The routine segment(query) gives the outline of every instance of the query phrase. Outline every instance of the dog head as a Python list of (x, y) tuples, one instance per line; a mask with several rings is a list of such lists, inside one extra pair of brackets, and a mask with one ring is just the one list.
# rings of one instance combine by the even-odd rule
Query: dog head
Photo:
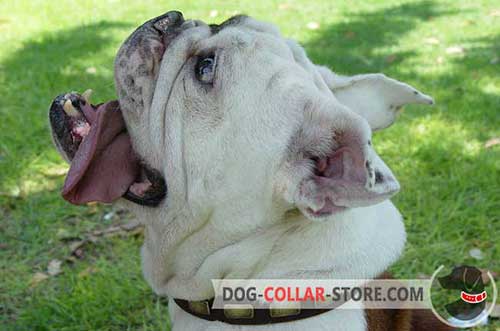
[[(163, 209), (189, 209), (191, 213), (209, 214), (221, 206), (231, 206), (242, 212), (252, 204), (270, 215), (281, 215), (288, 210), (298, 208), (309, 220), (323, 219), (349, 209), (379, 203), (399, 191), (399, 184), (390, 170), (375, 152), (371, 143), (372, 130), (384, 128), (393, 123), (395, 109), (407, 103), (432, 103), (432, 99), (409, 86), (381, 75), (363, 75), (351, 77), (341, 77), (311, 63), (302, 48), (292, 41), (283, 38), (274, 26), (243, 16), (236, 16), (219, 25), (208, 25), (199, 21), (184, 19), (181, 13), (173, 11), (149, 21), (136, 30), (122, 45), (115, 59), (115, 80), (119, 103), (91, 106), (79, 95), (66, 95), (56, 100), (51, 111), (51, 120), (56, 145), (72, 163), (74, 187), (81, 189), (73, 202), (85, 202), (91, 200), (112, 201), (124, 194), (129, 200)], [(80, 152), (83, 146), (91, 152)]]

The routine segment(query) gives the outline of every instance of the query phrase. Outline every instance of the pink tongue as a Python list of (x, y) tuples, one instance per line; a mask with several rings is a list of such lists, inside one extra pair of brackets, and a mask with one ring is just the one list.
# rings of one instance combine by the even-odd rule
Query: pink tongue
[(84, 113), (91, 126), (89, 134), (82, 141), (72, 161), (62, 192), (63, 198), (74, 204), (82, 204), (93, 201), (106, 202), (111, 202), (121, 197), (134, 182), (138, 176), (140, 168), (138, 160), (133, 151), (129, 136), (125, 129), (125, 124), (117, 100), (99, 105), (96, 109), (88, 104), (82, 107)]

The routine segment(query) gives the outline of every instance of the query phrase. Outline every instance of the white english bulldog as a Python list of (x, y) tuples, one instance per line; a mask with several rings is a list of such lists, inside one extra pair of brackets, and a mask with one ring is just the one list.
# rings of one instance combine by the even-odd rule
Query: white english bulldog
[(389, 199), (400, 189), (395, 176), (374, 150), (371, 141), (372, 132), (392, 125), (399, 108), (408, 103), (433, 104), (432, 98), (406, 84), (379, 74), (342, 76), (311, 62), (297, 42), (282, 37), (275, 26), (244, 16), (236, 16), (219, 25), (209, 25), (197, 20), (185, 20), (179, 12), (173, 11), (142, 24), (122, 45), (115, 60), (115, 78), (118, 100), (95, 106), (90, 104), (86, 94), (69, 93), (56, 98), (49, 112), (55, 144), (71, 165), (63, 191), (64, 198), (73, 203), (122, 201), (145, 226), (145, 242), (142, 248), (142, 265), (145, 277), (156, 293), (168, 297), (173, 330), (424, 330), (425, 318), (417, 318), (408, 311), (374, 312), (359, 310), (331, 310), (317, 315), (281, 323), (236, 323), (216, 317), (206, 318), (178, 304), (211, 299), (214, 295), (211, 279), (252, 278), (290, 278), (369, 279), (377, 277), (400, 256), (406, 237), (400, 214)]

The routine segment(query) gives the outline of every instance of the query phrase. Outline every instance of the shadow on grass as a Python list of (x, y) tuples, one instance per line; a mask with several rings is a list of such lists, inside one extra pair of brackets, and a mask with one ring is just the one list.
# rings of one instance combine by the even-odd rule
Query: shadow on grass
[(309, 41), (304, 45), (313, 61), (326, 64), (335, 70), (347, 74), (357, 74), (372, 71), (383, 71), (389, 67), (394, 67), (405, 59), (415, 55), (415, 51), (409, 51), (396, 53), (381, 52), (379, 48), (398, 44), (399, 40), (406, 34), (410, 32), (422, 23), (436, 17), (457, 14), (456, 10), (443, 9), (430, 0), (416, 3), (409, 3), (368, 12), (347, 14), (349, 21), (331, 25), (320, 32), (320, 36)]
[[(404, 71), (402, 64), (416, 55), (420, 45), (415, 45), (414, 50), (396, 52), (390, 49), (392, 45), (397, 46), (400, 39), (417, 27), (419, 24), (428, 22), (441, 16), (448, 16), (458, 14), (458, 10), (444, 9), (442, 5), (432, 1), (415, 2), (364, 13), (354, 13), (349, 15), (350, 21), (331, 25), (319, 32), (319, 36), (305, 43), (304, 46), (312, 60), (316, 63), (327, 65), (335, 71), (349, 75), (370, 72), (383, 72), (403, 81), (418, 82), (419, 88), (431, 94), (438, 94), (437, 103), (447, 120), (458, 121), (463, 125), (479, 132), (481, 127), (491, 129), (499, 123), (495, 104), (500, 104), (499, 96), (484, 91), (483, 86), (471, 84), (466, 88), (464, 82), (472, 83), (486, 76), (493, 77), (499, 68), (500, 64), (489, 63), (500, 51), (500, 37), (474, 39), (466, 41), (465, 56), (446, 59), (452, 63), (452, 69), (444, 74), (423, 74), (413, 70), (408, 71), (408, 66), (404, 66)], [(457, 99), (471, 106), (467, 111), (455, 112), (446, 105), (453, 104)], [(432, 88), (439, 89), (439, 91), (428, 91)]]
[(58, 94), (72, 90), (82, 90), (91, 87), (104, 95), (114, 95), (112, 71), (87, 70), (89, 66), (96, 68), (112, 68), (113, 55), (104, 54), (117, 42), (113, 39), (115, 29), (129, 28), (130, 24), (103, 21), (98, 23), (82, 26), (34, 37), (0, 64), (3, 75), (0, 90), (2, 97), (0, 143), (0, 192), (6, 188), (2, 185), (15, 184), (30, 163), (40, 158), (46, 158), (49, 149), (53, 149), (48, 129), (47, 111), (51, 101)]
[[(452, 105), (445, 110), (446, 119), (459, 121), (462, 125), (475, 132), (480, 139), (488, 139), (486, 132), (496, 130), (500, 125), (500, 119), (498, 115), (498, 107), (500, 103), (500, 94), (488, 91), (485, 80), (497, 77), (500, 70), (500, 64), (497, 59), (500, 53), (500, 34), (489, 38), (482, 37), (471, 39), (465, 41), (465, 55), (461, 57), (455, 57), (450, 60), (453, 68), (444, 74), (423, 76), (437, 86), (447, 86), (443, 94), (442, 103)], [(465, 111), (457, 112), (453, 105), (464, 107)], [(493, 61), (495, 57), (497, 62)]]

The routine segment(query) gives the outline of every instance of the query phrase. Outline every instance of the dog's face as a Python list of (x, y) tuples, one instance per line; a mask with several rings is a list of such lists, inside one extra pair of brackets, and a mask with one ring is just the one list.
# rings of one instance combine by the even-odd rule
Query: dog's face
[[(168, 196), (156, 208), (188, 208), (198, 213), (208, 213), (225, 204), (258, 204), (275, 215), (297, 207), (308, 219), (319, 220), (351, 208), (380, 203), (398, 191), (399, 185), (391, 171), (377, 155), (371, 145), (372, 130), (390, 125), (394, 119), (393, 108), (409, 102), (426, 102), (430, 99), (407, 85), (381, 76), (342, 84), (344, 78), (329, 75), (311, 63), (298, 45), (282, 37), (274, 27), (243, 16), (234, 17), (220, 25), (207, 25), (203, 22), (186, 20), (177, 12), (171, 12), (142, 24), (122, 45), (115, 60), (115, 79), (120, 106), (134, 150), (147, 169), (155, 169), (168, 185)], [(132, 185), (135, 197), (147, 196), (153, 180), (148, 175), (146, 184), (119, 181), (121, 186)], [(54, 127), (56, 143), (64, 145)], [(98, 167), (120, 167), (109, 163)], [(331, 87), (338, 86), (338, 93)], [(106, 186), (114, 185), (112, 180)], [(123, 164), (129, 161), (120, 159)]]

